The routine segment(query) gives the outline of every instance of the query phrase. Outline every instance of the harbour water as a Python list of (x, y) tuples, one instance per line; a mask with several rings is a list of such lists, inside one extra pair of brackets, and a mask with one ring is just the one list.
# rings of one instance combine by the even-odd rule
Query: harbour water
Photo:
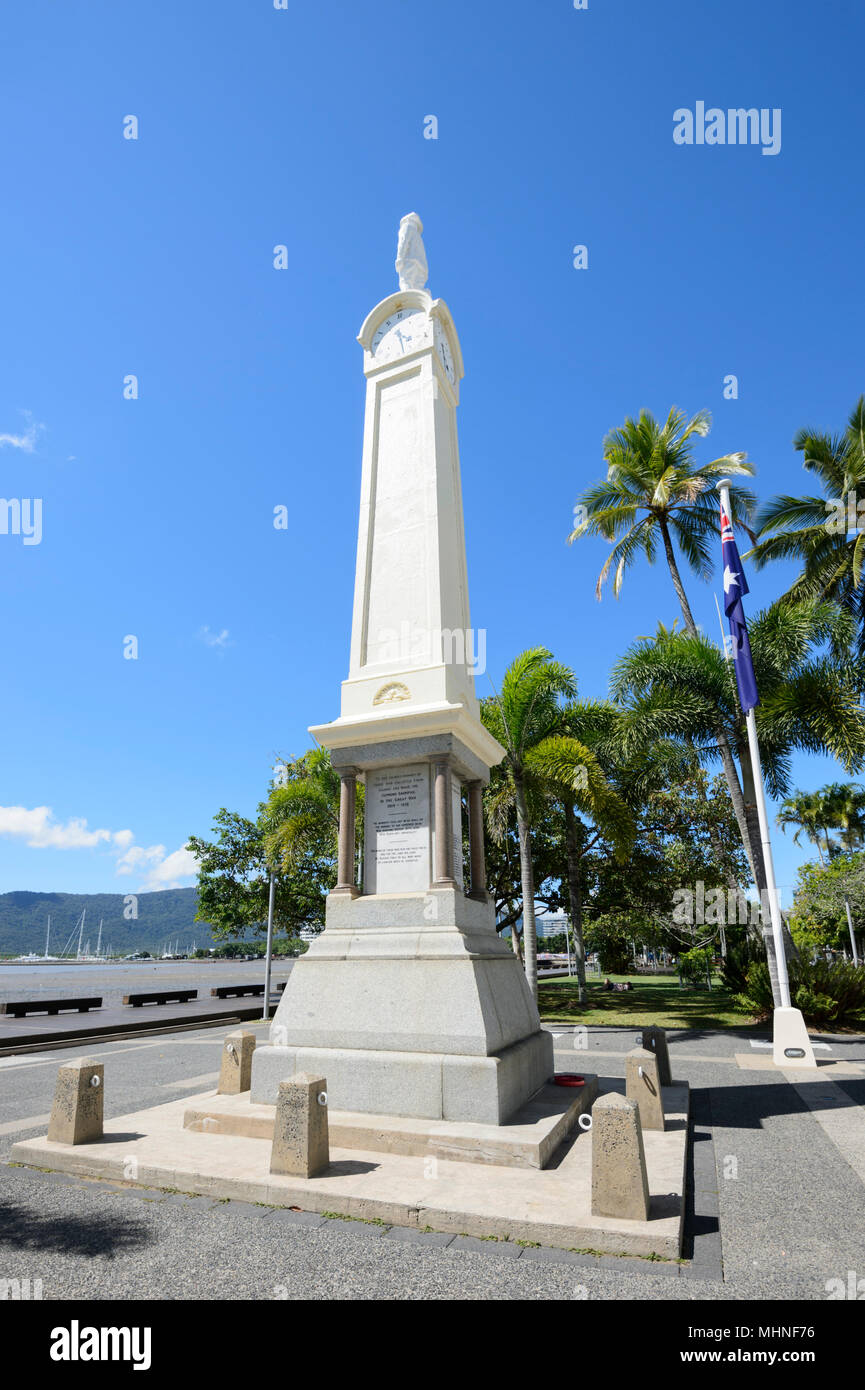
[[(265, 965), (263, 959), (254, 961), (186, 961), (90, 962), (0, 963), (0, 1000), (35, 1000), (41, 997), (70, 998), (86, 995), (101, 995), (105, 1007), (121, 1005), (124, 995), (132, 992), (174, 988), (197, 989), (199, 999), (209, 999), (211, 987), (264, 982)], [(274, 987), (288, 979), (293, 963), (289, 958), (273, 961), (272, 982)]]

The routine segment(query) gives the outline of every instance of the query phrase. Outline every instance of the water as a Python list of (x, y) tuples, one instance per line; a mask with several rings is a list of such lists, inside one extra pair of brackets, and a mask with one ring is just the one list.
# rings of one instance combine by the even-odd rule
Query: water
[[(134, 992), (176, 988), (196, 988), (199, 1000), (209, 1000), (211, 987), (264, 982), (265, 961), (190, 961), (53, 963), (0, 964), (0, 1002), (11, 999), (26, 1001), (47, 997), (64, 998), (101, 995), (104, 1007), (120, 1005), (124, 995)], [(273, 961), (272, 982), (274, 987), (288, 978), (293, 961), (284, 959)]]

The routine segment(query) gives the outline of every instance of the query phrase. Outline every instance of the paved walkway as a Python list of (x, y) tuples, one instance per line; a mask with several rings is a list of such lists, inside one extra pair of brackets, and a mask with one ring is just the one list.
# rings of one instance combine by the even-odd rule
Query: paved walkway
[[(8, 1150), (17, 1138), (45, 1131), (58, 1064), (75, 1053), (63, 1051), (0, 1059), (0, 1277), (42, 1279), (43, 1298), (272, 1299), (583, 1299), (688, 1300), (801, 1298), (825, 1301), (827, 1280), (865, 1276), (865, 1183), (860, 1142), (865, 1076), (795, 1085), (776, 1073), (740, 1069), (734, 1054), (751, 1051), (747, 1035), (696, 1031), (670, 1034), (673, 1072), (692, 1083), (694, 1136), (685, 1265), (589, 1256), (424, 1233), (139, 1189), (126, 1189), (7, 1166)], [(106, 1063), (106, 1115), (115, 1116), (205, 1089), (216, 1081), (223, 1029), (93, 1045), (87, 1052)], [(553, 1028), (559, 1070), (586, 1069), (614, 1079), (624, 1076), (624, 1053), (638, 1041), (632, 1030), (590, 1028), (587, 1050), (576, 1049), (573, 1029)], [(832, 1040), (819, 1056), (865, 1063), (865, 1038)]]

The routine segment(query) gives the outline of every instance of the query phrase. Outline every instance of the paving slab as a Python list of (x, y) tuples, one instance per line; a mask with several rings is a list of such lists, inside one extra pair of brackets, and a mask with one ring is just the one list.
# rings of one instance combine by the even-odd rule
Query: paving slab
[[(500, 1166), (545, 1168), (598, 1096), (598, 1078), (586, 1073), (582, 1087), (545, 1086), (505, 1124), (500, 1126), (410, 1117), (390, 1116), (328, 1109), (328, 1127), (331, 1146), (411, 1156), (443, 1158)], [(251, 1101), (249, 1093), (222, 1096), (213, 1091), (189, 1103), (184, 1116), (184, 1127), (197, 1132), (273, 1140), (275, 1106)]]
[(577, 1129), (565, 1143), (553, 1167), (543, 1170), (437, 1159), (432, 1167), (427, 1157), (332, 1147), (330, 1167), (318, 1177), (301, 1178), (269, 1173), (271, 1145), (267, 1140), (192, 1131), (182, 1126), (189, 1103), (185, 1098), (109, 1121), (99, 1143), (65, 1146), (40, 1138), (15, 1144), (12, 1161), (121, 1182), (134, 1173), (138, 1187), (165, 1188), (236, 1201), (335, 1213), (398, 1226), (513, 1241), (526, 1240), (566, 1249), (590, 1249), (622, 1254), (657, 1255), (673, 1259), (680, 1256), (689, 1099), (687, 1087), (669, 1090), (675, 1106), (665, 1131), (648, 1133), (645, 1144), (651, 1199), (650, 1218), (646, 1223), (591, 1215), (591, 1133)]
[(865, 1068), (860, 1064), (842, 1060), (818, 1058), (816, 1070), (812, 1068), (802, 1069), (786, 1066), (782, 1067), (775, 1065), (770, 1052), (757, 1052), (748, 1054), (736, 1053), (734, 1059), (741, 1070), (769, 1071), (791, 1080), (794, 1074), (800, 1077), (806, 1074), (809, 1079), (814, 1080), (818, 1076), (839, 1076), (860, 1077), (865, 1076)]

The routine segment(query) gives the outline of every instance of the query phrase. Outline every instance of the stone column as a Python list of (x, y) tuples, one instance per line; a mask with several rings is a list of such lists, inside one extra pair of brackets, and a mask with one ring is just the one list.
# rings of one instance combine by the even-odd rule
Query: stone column
[(592, 1111), (592, 1183), (591, 1210), (593, 1215), (610, 1216), (641, 1222), (648, 1222), (650, 1203), (645, 1157), (639, 1111), (636, 1101), (613, 1092), (605, 1094), (595, 1102)]
[(72, 1145), (93, 1143), (103, 1137), (103, 1099), (104, 1065), (86, 1057), (64, 1064), (59, 1068), (47, 1135), (48, 1141)]
[(256, 1044), (256, 1036), (248, 1030), (237, 1030), (227, 1035), (224, 1041), (217, 1093), (235, 1095), (250, 1091), (251, 1079), (252, 1059)]
[(481, 781), (472, 781), (467, 787), (468, 795), (471, 886), (471, 896), (483, 901), (487, 900), (483, 824), (482, 795), (483, 787)]
[(355, 877), (355, 824), (356, 802), (356, 769), (340, 769), (340, 803), (338, 845), (338, 873), (336, 891), (357, 892)]
[(452, 838), (451, 787), (450, 768), (447, 760), (439, 760), (434, 763), (434, 814), (435, 836), (435, 862), (434, 885), (439, 886), (454, 884), (452, 868)]
[(289, 1080), (280, 1082), (275, 1115), (270, 1167), (271, 1173), (310, 1178), (325, 1170), (329, 1163), (329, 1137), (327, 1107), (327, 1083), (325, 1077), (299, 1073)]
[(661, 1083), (659, 1077), (660, 1070), (658, 1056), (645, 1048), (636, 1048), (626, 1053), (626, 1097), (637, 1102), (642, 1130), (665, 1130), (665, 1122)]
[(657, 1058), (659, 1078), (661, 1086), (671, 1086), (672, 1082), (666, 1030), (655, 1026), (644, 1027), (642, 1034), (642, 1047), (654, 1053)]

